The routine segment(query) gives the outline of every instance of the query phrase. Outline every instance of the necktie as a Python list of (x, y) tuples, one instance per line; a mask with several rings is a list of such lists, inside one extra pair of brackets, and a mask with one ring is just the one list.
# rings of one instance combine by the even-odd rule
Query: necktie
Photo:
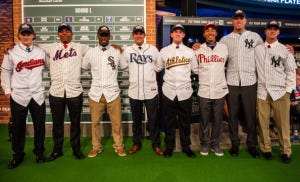
[(267, 45), (267, 48), (271, 48), (271, 46), (269, 45)]
[(102, 49), (103, 52), (107, 50), (104, 46)]
[(140, 51), (142, 48), (140, 45), (139, 47)]
[(26, 47), (26, 51), (29, 52), (31, 52), (30, 47)]
[(177, 44), (176, 49), (179, 49), (179, 46)]
[(67, 44), (63, 44), (64, 48), (66, 49), (68, 45)]

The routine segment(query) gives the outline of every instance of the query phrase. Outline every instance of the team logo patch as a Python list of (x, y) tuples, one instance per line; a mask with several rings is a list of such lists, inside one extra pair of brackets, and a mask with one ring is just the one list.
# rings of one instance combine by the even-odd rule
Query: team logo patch
[(38, 59), (36, 60), (32, 59), (29, 61), (25, 62), (21, 61), (17, 64), (16, 69), (17, 72), (19, 72), (24, 68), (31, 70), (37, 67), (42, 66), (44, 65), (45, 61), (44, 59)]
[(176, 66), (186, 65), (190, 63), (190, 59), (183, 56), (182, 57), (176, 56), (174, 57), (168, 58), (166, 62), (166, 69), (169, 69)]
[(275, 67), (280, 66), (280, 63), (282, 59), (280, 56), (277, 58), (274, 56), (271, 58), (271, 65), (273, 65)]
[(108, 66), (109, 64), (112, 68), (112, 70), (116, 70), (116, 65), (114, 59), (114, 57), (113, 56), (109, 56), (108, 59)]
[(245, 47), (250, 48), (248, 49), (253, 48), (253, 44), (254, 42), (252, 38), (250, 41), (247, 39), (245, 39)]

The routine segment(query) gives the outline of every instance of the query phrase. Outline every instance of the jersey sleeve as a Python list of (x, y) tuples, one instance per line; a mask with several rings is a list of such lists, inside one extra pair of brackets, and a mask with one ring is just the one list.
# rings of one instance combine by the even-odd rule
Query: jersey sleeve
[(91, 69), (90, 68), (90, 57), (89, 52), (91, 51), (87, 51), (82, 60), (82, 63), (81, 68), (85, 70)]
[(6, 95), (11, 93), (11, 80), (13, 72), (13, 61), (11, 60), (9, 55), (4, 55), (4, 58), (1, 67), (1, 85)]

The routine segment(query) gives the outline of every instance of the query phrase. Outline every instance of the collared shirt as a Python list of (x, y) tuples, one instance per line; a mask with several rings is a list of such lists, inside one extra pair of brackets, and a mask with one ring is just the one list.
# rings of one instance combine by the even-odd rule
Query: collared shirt
[(120, 60), (120, 52), (116, 49), (111, 46), (107, 46), (105, 51), (102, 50), (102, 46), (98, 46), (89, 50), (86, 54), (83, 59), (82, 68), (85, 69), (91, 69), (92, 77), (92, 82), (89, 94), (90, 99), (96, 102), (99, 102), (102, 95), (105, 97), (108, 103), (116, 99), (119, 95), (120, 91), (117, 80), (119, 62)]
[(228, 93), (228, 89), (226, 80), (225, 75), (225, 64), (228, 57), (228, 50), (226, 45), (221, 43), (217, 43), (213, 50), (205, 44), (202, 44), (200, 48), (195, 52), (198, 60), (199, 68), (198, 72), (199, 76), (199, 87), (198, 94), (200, 97), (212, 99), (218, 99), (224, 97)]
[(197, 74), (198, 66), (196, 57), (194, 51), (183, 44), (180, 44), (176, 49), (177, 45), (173, 43), (168, 46), (163, 48), (160, 52), (160, 57), (157, 63), (156, 70), (160, 71), (165, 68), (165, 73), (163, 78), (164, 80), (162, 88), (163, 94), (171, 100), (175, 100), (176, 95), (179, 101), (185, 100), (191, 97), (193, 90), (191, 86), (191, 71)]
[(42, 71), (47, 61), (45, 53), (43, 50), (35, 46), (30, 46), (30, 52), (26, 51), (26, 47), (20, 43), (15, 45), (13, 49), (9, 51), (9, 54), (4, 56), (3, 62), (1, 68), (1, 86), (3, 87), (5, 94), (10, 94), (14, 101), (21, 105), (25, 107), (27, 106), (32, 98), (40, 105), (44, 104), (45, 98), (45, 90), (42, 81)]
[(82, 59), (84, 55), (89, 48), (87, 45), (71, 42), (70, 42), (65, 50), (63, 43), (40, 44), (39, 46), (49, 55), (50, 59), (50, 69), (51, 85), (49, 90), (50, 94), (56, 97), (64, 97), (65, 93), (67, 98), (78, 97), (83, 91), (82, 86), (80, 81), (81, 75), (81, 67)]
[[(268, 92), (274, 101), (284, 96), (286, 92), (291, 93), (296, 86), (296, 70), (295, 72), (296, 66), (295, 61), (293, 55), (289, 53), (285, 46), (277, 41), (271, 44), (266, 43), (260, 45), (255, 48), (255, 59), (257, 67), (258, 80), (258, 84), (257, 97), (264, 100), (266, 99)], [(270, 45), (270, 48), (267, 46)]]
[(257, 81), (255, 64), (254, 55), (254, 48), (258, 45), (263, 43), (263, 41), (257, 33), (245, 30), (241, 35), (239, 33), (233, 32), (228, 35), (223, 37), (220, 42), (225, 44), (228, 48), (229, 58), (228, 56), (227, 75), (227, 81), (228, 85), (237, 86), (247, 86), (255, 84)]
[(128, 93), (129, 97), (138, 100), (153, 99), (158, 93), (156, 77), (155, 64), (159, 56), (159, 52), (156, 47), (144, 43), (143, 45), (139, 46), (135, 44), (126, 48), (123, 52), (121, 58), (120, 65), (121, 69), (128, 67), (129, 73), (129, 86)]

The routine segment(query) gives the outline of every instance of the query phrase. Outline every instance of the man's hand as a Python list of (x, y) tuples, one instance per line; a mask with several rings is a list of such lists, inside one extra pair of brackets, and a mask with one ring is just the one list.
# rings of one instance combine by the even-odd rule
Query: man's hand
[(200, 43), (197, 43), (193, 44), (192, 48), (194, 51), (200, 48), (201, 46), (201, 44)]
[(289, 45), (290, 44), (285, 44), (286, 47), (290, 53), (294, 55), (295, 54), (293, 46)]
[(9, 54), (9, 52), (8, 51), (12, 49), (14, 47), (15, 43), (14, 42), (12, 43), (8, 43), (4, 45), (4, 54)]
[(111, 44), (111, 46), (115, 48), (116, 49), (118, 49), (122, 54), (123, 50), (120, 46), (115, 44)]

